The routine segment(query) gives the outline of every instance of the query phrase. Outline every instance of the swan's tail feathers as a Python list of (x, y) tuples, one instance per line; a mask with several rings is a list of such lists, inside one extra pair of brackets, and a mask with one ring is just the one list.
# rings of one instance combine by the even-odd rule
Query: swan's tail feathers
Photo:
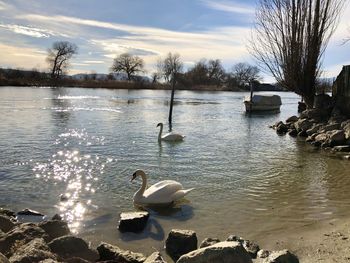
[(191, 191), (195, 189), (193, 188), (189, 189), (178, 190), (173, 196), (173, 201), (175, 201), (182, 198), (186, 195)]

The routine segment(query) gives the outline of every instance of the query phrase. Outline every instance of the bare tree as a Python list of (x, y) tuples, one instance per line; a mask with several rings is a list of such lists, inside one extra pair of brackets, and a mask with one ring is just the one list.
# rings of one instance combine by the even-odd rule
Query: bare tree
[(49, 63), (51, 71), (51, 78), (60, 78), (60, 77), (67, 69), (69, 65), (69, 60), (76, 54), (78, 49), (76, 45), (67, 41), (57, 41), (59, 42), (54, 42), (52, 48), (48, 49), (47, 63), (48, 62)]
[(178, 53), (172, 54), (170, 51), (164, 59), (159, 59), (157, 65), (158, 70), (165, 80), (169, 83), (173, 81), (173, 77), (176, 78), (176, 74), (181, 72), (183, 68), (183, 64), (181, 61), (180, 56)]
[(272, 73), (278, 83), (287, 89), (296, 93), (302, 96), (309, 107), (313, 106), (316, 80), (320, 73), (322, 56), (330, 38), (336, 27), (341, 9), (345, 0), (260, 0), (256, 15), (257, 22), (255, 28), (255, 34), (253, 35), (250, 47), (252, 53), (266, 70)]
[(144, 64), (144, 63), (143, 59), (135, 55), (134, 55), (127, 53), (123, 53), (114, 59), (111, 69), (112, 72), (123, 72), (127, 74), (127, 77), (129, 81), (130, 81), (135, 74), (139, 72), (143, 72)]
[(225, 75), (225, 71), (219, 59), (212, 59), (208, 61), (208, 76), (209, 82), (214, 83), (212, 84), (220, 85), (223, 81), (223, 79)]
[(238, 63), (233, 66), (231, 76), (235, 79), (237, 84), (241, 87), (245, 87), (249, 86), (250, 83), (254, 81), (259, 81), (261, 80), (260, 71), (258, 67), (249, 65), (248, 63)]

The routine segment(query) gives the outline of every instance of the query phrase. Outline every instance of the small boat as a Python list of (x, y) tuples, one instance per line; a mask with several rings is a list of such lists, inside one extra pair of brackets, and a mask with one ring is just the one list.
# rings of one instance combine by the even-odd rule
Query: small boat
[(254, 94), (253, 96), (247, 96), (244, 98), (244, 102), (246, 110), (246, 112), (251, 112), (270, 111), (280, 111), (280, 107), (282, 103), (281, 101), (281, 97), (277, 95), (258, 95)]

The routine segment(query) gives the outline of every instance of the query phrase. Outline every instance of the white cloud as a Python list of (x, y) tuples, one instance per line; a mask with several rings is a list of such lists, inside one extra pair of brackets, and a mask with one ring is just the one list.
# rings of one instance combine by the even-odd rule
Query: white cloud
[(25, 26), (12, 24), (0, 24), (0, 28), (2, 28), (11, 31), (15, 33), (33, 37), (38, 38), (49, 38), (50, 36), (54, 36), (58, 35), (62, 36), (66, 36), (67, 35), (58, 34), (52, 31), (47, 29), (43, 29), (29, 26)]
[(5, 3), (2, 1), (0, 1), (0, 10), (5, 10), (9, 9), (9, 5)]
[(254, 14), (256, 8), (251, 6), (239, 4), (235, 2), (229, 1), (219, 1), (205, 0), (200, 1), (206, 6), (210, 8), (216, 10), (226, 12), (237, 14)]
[(85, 60), (87, 61), (83, 61), (83, 63), (90, 64), (101, 64), (105, 63), (105, 61), (97, 60)]

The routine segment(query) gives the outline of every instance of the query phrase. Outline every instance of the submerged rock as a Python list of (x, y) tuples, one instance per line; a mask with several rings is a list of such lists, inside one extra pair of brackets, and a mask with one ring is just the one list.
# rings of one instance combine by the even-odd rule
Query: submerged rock
[(51, 241), (48, 245), (51, 250), (51, 251), (55, 253), (61, 257), (66, 259), (74, 257), (78, 257), (90, 261), (95, 261), (98, 259), (98, 255), (96, 251), (89, 248), (88, 244), (82, 239), (74, 236), (64, 236), (55, 239)]
[(149, 217), (149, 213), (147, 212), (129, 212), (125, 213), (121, 213), (120, 215), (120, 219), (118, 229), (122, 232), (141, 232), (145, 227), (147, 223)]
[(210, 246), (220, 242), (221, 241), (217, 238), (205, 238), (201, 243), (199, 247), (200, 248), (202, 248)]
[(180, 257), (177, 263), (208, 263), (206, 262), (215, 263), (229, 262), (246, 263), (251, 263), (252, 259), (248, 253), (243, 247), (241, 243), (234, 241), (223, 241), (225, 242), (220, 242), (211, 246), (192, 251)]
[(62, 220), (62, 218), (59, 214), (55, 214), (51, 219), (52, 220), (60, 220), (58, 221)]
[(27, 208), (21, 211), (17, 212), (17, 215), (34, 216), (39, 216), (44, 217), (45, 215), (37, 211), (35, 211)]
[(196, 249), (197, 249), (197, 241), (198, 243), (197, 237), (195, 232), (191, 230), (186, 230), (172, 229), (167, 238), (165, 244), (166, 251), (172, 259), (177, 260), (180, 256)]
[(97, 248), (97, 250), (99, 254), (99, 261), (107, 261), (109, 260), (117, 262), (130, 263), (139, 263), (143, 262), (147, 259), (146, 258), (143, 254), (139, 253), (135, 253), (127, 250), (123, 250), (116, 246), (106, 243), (101, 243)]
[(37, 238), (17, 249), (15, 253), (11, 256), (10, 261), (12, 263), (25, 263), (38, 262), (42, 260), (48, 259), (57, 260), (57, 256), (52, 253), (49, 248), (45, 242), (42, 238)]

